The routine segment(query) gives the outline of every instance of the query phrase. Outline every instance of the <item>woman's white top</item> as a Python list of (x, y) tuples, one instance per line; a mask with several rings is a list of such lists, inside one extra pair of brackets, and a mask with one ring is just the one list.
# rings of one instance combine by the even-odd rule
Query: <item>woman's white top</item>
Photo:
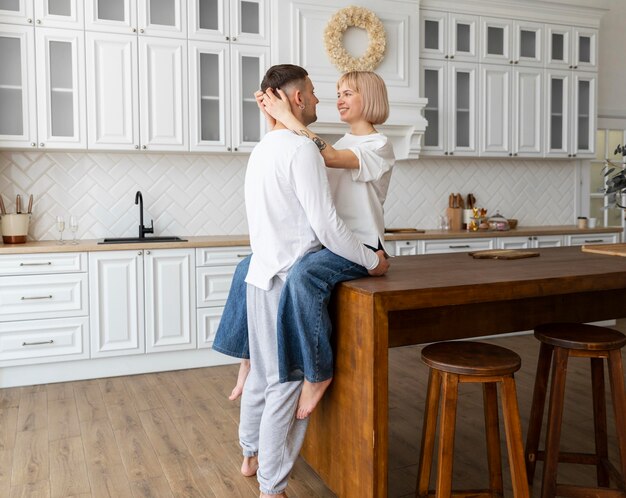
[(348, 133), (335, 143), (334, 149), (349, 149), (356, 155), (359, 161), (359, 169), (326, 168), (332, 195), (338, 214), (357, 237), (363, 243), (376, 248), (384, 241), (384, 216), (383, 205), (387, 195), (393, 166), (395, 162), (393, 149), (386, 136), (379, 133), (359, 136)]

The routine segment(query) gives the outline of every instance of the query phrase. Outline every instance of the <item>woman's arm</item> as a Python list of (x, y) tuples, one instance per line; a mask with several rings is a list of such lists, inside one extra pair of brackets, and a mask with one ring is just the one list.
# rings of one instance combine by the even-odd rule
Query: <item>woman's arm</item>
[(309, 138), (316, 144), (325, 162), (326, 166), (332, 168), (357, 169), (360, 167), (358, 158), (353, 152), (348, 149), (342, 150), (337, 150), (308, 128), (295, 117), (291, 111), (286, 94), (280, 89), (278, 89), (279, 98), (269, 87), (259, 102), (258, 96), (257, 101), (259, 105), (264, 111), (266, 116), (268, 115), (284, 124), (287, 128), (298, 134)]
[(259, 90), (255, 92), (254, 96), (256, 100), (258, 106), (265, 118), (267, 123), (268, 129), (272, 129), (275, 125), (276, 121), (266, 110), (263, 104), (264, 93)]

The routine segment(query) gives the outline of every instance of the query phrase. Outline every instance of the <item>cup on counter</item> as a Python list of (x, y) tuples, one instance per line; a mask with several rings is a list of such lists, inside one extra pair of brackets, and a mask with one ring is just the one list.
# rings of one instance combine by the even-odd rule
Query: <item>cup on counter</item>
[(593, 229), (591, 228), (596, 228), (597, 224), (597, 218), (593, 218), (593, 217), (588, 219), (588, 228)]
[(588, 226), (588, 221), (586, 217), (578, 217), (577, 220), (577, 225), (578, 229), (586, 229)]
[(439, 230), (446, 231), (450, 229), (449, 219), (446, 215), (442, 215), (438, 217), (438, 226)]

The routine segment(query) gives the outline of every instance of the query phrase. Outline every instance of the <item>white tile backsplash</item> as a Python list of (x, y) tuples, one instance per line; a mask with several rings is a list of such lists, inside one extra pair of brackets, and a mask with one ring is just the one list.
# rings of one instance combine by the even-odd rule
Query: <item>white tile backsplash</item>
[[(135, 192), (140, 189), (143, 194), (146, 226), (154, 219), (155, 234), (174, 235), (241, 234), (247, 232), (243, 188), (248, 155), (152, 154), (0, 151), (0, 192), (9, 211), (13, 211), (16, 194), (34, 194), (33, 216), (29, 236), (35, 240), (58, 238), (53, 221), (57, 214), (74, 214), (80, 217), (78, 237), (88, 239), (109, 236), (131, 236), (136, 234), (139, 216), (134, 202)], [(550, 160), (442, 159), (423, 158), (398, 163), (395, 168), (385, 209), (387, 227), (435, 228), (437, 217), (445, 210), (449, 192), (474, 193), (479, 205), (519, 220), (520, 225), (574, 224), (576, 205), (575, 193), (576, 171), (575, 162)]]

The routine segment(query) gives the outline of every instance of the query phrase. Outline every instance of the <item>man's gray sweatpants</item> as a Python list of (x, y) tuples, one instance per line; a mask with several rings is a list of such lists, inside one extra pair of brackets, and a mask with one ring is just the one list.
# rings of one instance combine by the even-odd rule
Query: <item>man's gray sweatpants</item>
[(239, 434), (244, 456), (258, 455), (259, 466), (257, 476), (261, 492), (268, 494), (280, 494), (287, 487), (288, 477), (297, 458), (304, 440), (308, 419), (298, 420), (295, 416), (303, 381), (279, 383), (276, 322), (280, 295), (284, 283), (279, 277), (274, 277), (272, 289), (265, 291), (251, 285), (247, 285), (247, 300), (248, 328), (251, 368), (245, 384), (241, 400)]

